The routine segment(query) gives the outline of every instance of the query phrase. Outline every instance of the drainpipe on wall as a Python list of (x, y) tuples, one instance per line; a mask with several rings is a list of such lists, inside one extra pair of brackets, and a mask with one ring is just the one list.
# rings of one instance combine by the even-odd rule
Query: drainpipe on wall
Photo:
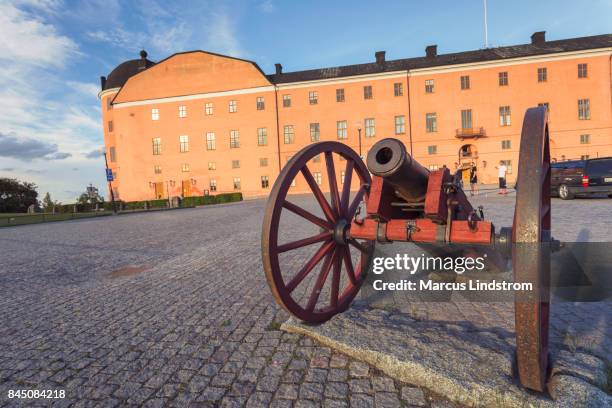
[(278, 98), (278, 89), (276, 85), (274, 85), (275, 95), (275, 107), (276, 123), (277, 145), (278, 168), (279, 173), (280, 175), (281, 169), (281, 161), (280, 146), (279, 119)]
[(410, 83), (410, 78), (409, 71), (407, 71), (407, 92), (408, 106), (409, 136), (410, 154), (414, 159), (413, 151), (412, 130), (411, 106), (410, 100), (411, 96)]

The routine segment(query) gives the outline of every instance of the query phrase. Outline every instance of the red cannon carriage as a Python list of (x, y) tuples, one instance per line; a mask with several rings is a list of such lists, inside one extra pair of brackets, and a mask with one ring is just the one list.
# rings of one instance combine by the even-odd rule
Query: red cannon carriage
[[(384, 139), (375, 144), (369, 152), (366, 165), (353, 150), (339, 142), (321, 142), (312, 144), (293, 156), (281, 172), (272, 189), (264, 218), (262, 238), (262, 257), (267, 280), (277, 302), (292, 315), (306, 322), (322, 322), (347, 309), (361, 287), (371, 260), (375, 243), (399, 241), (443, 245), (451, 243), (477, 245), (504, 249), (512, 255), (515, 282), (532, 282), (535, 296), (515, 298), (515, 320), (518, 370), (521, 383), (529, 389), (544, 391), (548, 362), (548, 326), (549, 314), (548, 291), (550, 276), (550, 252), (546, 250), (546, 243), (551, 242), (550, 161), (547, 113), (545, 108), (531, 108), (526, 112), (522, 128), (515, 211), (512, 227), (496, 230), (492, 223), (483, 219), (482, 214), (474, 210), (461, 188), (454, 183), (448, 169), (444, 168), (430, 172), (410, 157), (402, 143), (396, 139)], [(285, 211), (311, 222), (317, 229), (313, 236), (284, 243), (279, 238), (279, 220)], [(313, 193), (322, 215), (318, 215), (292, 202), (289, 194), (296, 178), (303, 179)], [(317, 248), (296, 273), (284, 272), (281, 255), (317, 244)], [(329, 190), (329, 201), (320, 188), (321, 175), (314, 176), (309, 166), (312, 159), (323, 156)], [(341, 166), (342, 180), (338, 181), (337, 165)]]

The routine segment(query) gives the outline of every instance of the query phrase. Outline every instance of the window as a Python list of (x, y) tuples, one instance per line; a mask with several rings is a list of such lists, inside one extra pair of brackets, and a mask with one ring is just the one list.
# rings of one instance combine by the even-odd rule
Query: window
[(183, 163), (181, 167), (182, 172), (188, 172), (190, 171), (190, 167), (188, 163)]
[(108, 121), (108, 130), (109, 132), (113, 132), (113, 121), (111, 120), (112, 121)]
[(340, 139), (347, 139), (348, 136), (347, 131), (347, 122), (348, 121), (345, 120), (341, 121), (337, 121), (337, 138)]
[(425, 80), (425, 92), (428, 93), (433, 93), (434, 91), (435, 83), (433, 79), (428, 79), (430, 80)]
[(311, 142), (318, 142), (320, 139), (320, 127), (319, 123), (310, 123), (310, 136)]
[(582, 64), (578, 64), (578, 78), (587, 78), (587, 64), (585, 63), (580, 63)]
[(152, 108), (151, 111), (151, 118), (154, 122), (155, 121), (159, 120), (160, 116), (159, 113), (159, 109), (157, 108)]
[(394, 83), (394, 96), (403, 96), (403, 84), (401, 83)]
[(314, 161), (312, 162), (319, 163), (321, 160), (321, 155), (319, 154), (315, 156), (314, 156), (312, 160)]
[(313, 177), (318, 185), (321, 185), (322, 181), (321, 173), (319, 172), (313, 172)]
[(428, 146), (428, 154), (431, 155), (437, 154), (437, 145), (432, 145)]
[(309, 104), (314, 105), (318, 103), (318, 93), (315, 91), (310, 91), (309, 94)]
[(366, 138), (370, 138), (375, 137), (375, 119), (373, 118), (367, 118), (364, 120), (365, 130), (365, 136)]
[(512, 174), (512, 164), (511, 160), (501, 160), (502, 164), (506, 166), (507, 170), (507, 174)]
[(228, 104), (230, 114), (231, 113), (233, 113), (237, 112), (237, 102), (234, 100), (230, 100)]
[(267, 176), (261, 176), (261, 187), (264, 189), (269, 188), (269, 177)]
[(338, 88), (340, 89), (336, 89), (336, 101), (339, 102), (344, 102), (345, 100), (345, 93), (343, 88)]
[(589, 144), (590, 142), (590, 134), (584, 134), (580, 135), (580, 144)]
[(206, 136), (207, 150), (216, 150), (216, 137), (214, 132), (207, 132)]
[(439, 169), (439, 166), (434, 164), (431, 165), (429, 165), (428, 168), (430, 171), (435, 171)]
[(182, 135), (180, 136), (179, 137), (180, 147), (180, 151), (181, 153), (188, 152), (189, 150), (189, 137), (186, 135)]
[(217, 191), (217, 183), (215, 179), (211, 179), (209, 183), (209, 185), (210, 191)]
[(257, 131), (258, 145), (261, 146), (266, 146), (267, 144), (267, 128), (258, 128)]
[(284, 128), (284, 143), (287, 144), (293, 144), (294, 142), (295, 136), (294, 129), (293, 125), (285, 125)]
[(461, 90), (465, 90), (470, 89), (470, 77), (468, 76), (461, 76), (460, 78)]
[(239, 148), (240, 146), (239, 131), (235, 130), (231, 130), (230, 133), (230, 148)]
[(266, 158), (261, 158), (260, 157), (259, 162), (260, 167), (267, 167), (268, 165), (268, 159)]
[(502, 140), (501, 142), (501, 146), (502, 150), (506, 150), (511, 149), (511, 140)]
[(187, 117), (187, 107), (183, 105), (182, 105), (178, 107), (178, 110), (179, 118), (183, 118)]
[(433, 113), (426, 113), (426, 132), (430, 133), (433, 132), (437, 132), (437, 115), (434, 111)]
[(106, 97), (106, 106), (107, 110), (112, 110), (112, 97), (108, 97), (107, 99)]
[(547, 68), (538, 68), (537, 71), (538, 78), (538, 82), (547, 82)]
[(341, 184), (344, 184), (345, 179), (345, 175), (346, 173), (343, 169), (340, 174), (340, 178)]
[(367, 85), (369, 86), (363, 86), (363, 91), (364, 99), (372, 99), (373, 97), (372, 90), (372, 86)]
[(208, 162), (208, 170), (216, 170), (216, 162)]
[(265, 106), (264, 97), (257, 97), (256, 100), (256, 104), (257, 110), (264, 110), (265, 108)]
[(160, 165), (155, 165), (154, 168), (154, 174), (162, 174), (162, 169)]
[(471, 108), (466, 110), (462, 110), (461, 113), (461, 117), (462, 129), (472, 129), (472, 112)]
[(406, 133), (405, 132), (405, 116), (401, 115), (402, 116), (395, 116), (394, 120), (395, 122), (395, 134), (397, 135)]
[(510, 126), (511, 122), (511, 119), (510, 106), (503, 106), (499, 107), (499, 122), (500, 126)]
[(585, 160), (589, 159), (590, 156), (588, 155), (581, 155), (581, 160)]
[(112, 145), (109, 149), (110, 162), (116, 162), (116, 148), (113, 146)]
[(499, 86), (508, 86), (508, 72), (499, 72)]
[(545, 107), (548, 112), (550, 112), (549, 104), (548, 102), (544, 102), (542, 103), (538, 103), (538, 106), (541, 107)]
[(291, 107), (291, 95), (287, 94), (285, 95), (283, 95), (283, 107)]
[(240, 190), (241, 188), (241, 181), (239, 177), (234, 177), (233, 180), (233, 186), (234, 190)]
[(153, 138), (152, 141), (153, 151), (153, 155), (160, 155), (161, 153), (161, 138), (157, 137), (159, 138)]
[(579, 120), (589, 120), (590, 118), (590, 103), (589, 99), (582, 99), (578, 100), (578, 114)]
[(213, 108), (213, 104), (212, 102), (208, 102), (206, 103), (205, 104), (205, 114), (208, 115), (212, 115), (214, 111)]
[(238, 160), (232, 160), (232, 168), (240, 168), (240, 161)]

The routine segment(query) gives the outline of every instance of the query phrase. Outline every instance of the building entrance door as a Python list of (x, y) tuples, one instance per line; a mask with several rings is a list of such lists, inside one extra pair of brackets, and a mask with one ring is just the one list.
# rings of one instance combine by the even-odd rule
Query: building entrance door
[(185, 197), (191, 197), (192, 195), (192, 185), (191, 180), (183, 180), (182, 183), (182, 196)]
[(160, 199), (164, 198), (164, 183), (162, 182), (156, 182), (155, 185), (155, 197), (156, 199)]

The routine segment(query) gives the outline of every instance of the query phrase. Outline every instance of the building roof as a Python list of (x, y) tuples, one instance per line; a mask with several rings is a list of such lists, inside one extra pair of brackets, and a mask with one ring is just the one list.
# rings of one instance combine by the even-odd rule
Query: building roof
[(120, 64), (114, 69), (111, 72), (106, 78), (102, 80), (102, 90), (122, 87), (130, 77), (156, 64), (154, 62), (147, 59), (147, 54), (144, 50), (140, 52), (141, 58), (126, 61)]
[(491, 48), (455, 53), (410, 58), (343, 66), (273, 74), (267, 75), (268, 79), (275, 84), (279, 84), (315, 80), (339, 78), (360, 75), (443, 66), (526, 57), (592, 49), (612, 47), (612, 34), (608, 34), (552, 41), (544, 41), (544, 32), (537, 32), (532, 37), (532, 42), (528, 44)]

